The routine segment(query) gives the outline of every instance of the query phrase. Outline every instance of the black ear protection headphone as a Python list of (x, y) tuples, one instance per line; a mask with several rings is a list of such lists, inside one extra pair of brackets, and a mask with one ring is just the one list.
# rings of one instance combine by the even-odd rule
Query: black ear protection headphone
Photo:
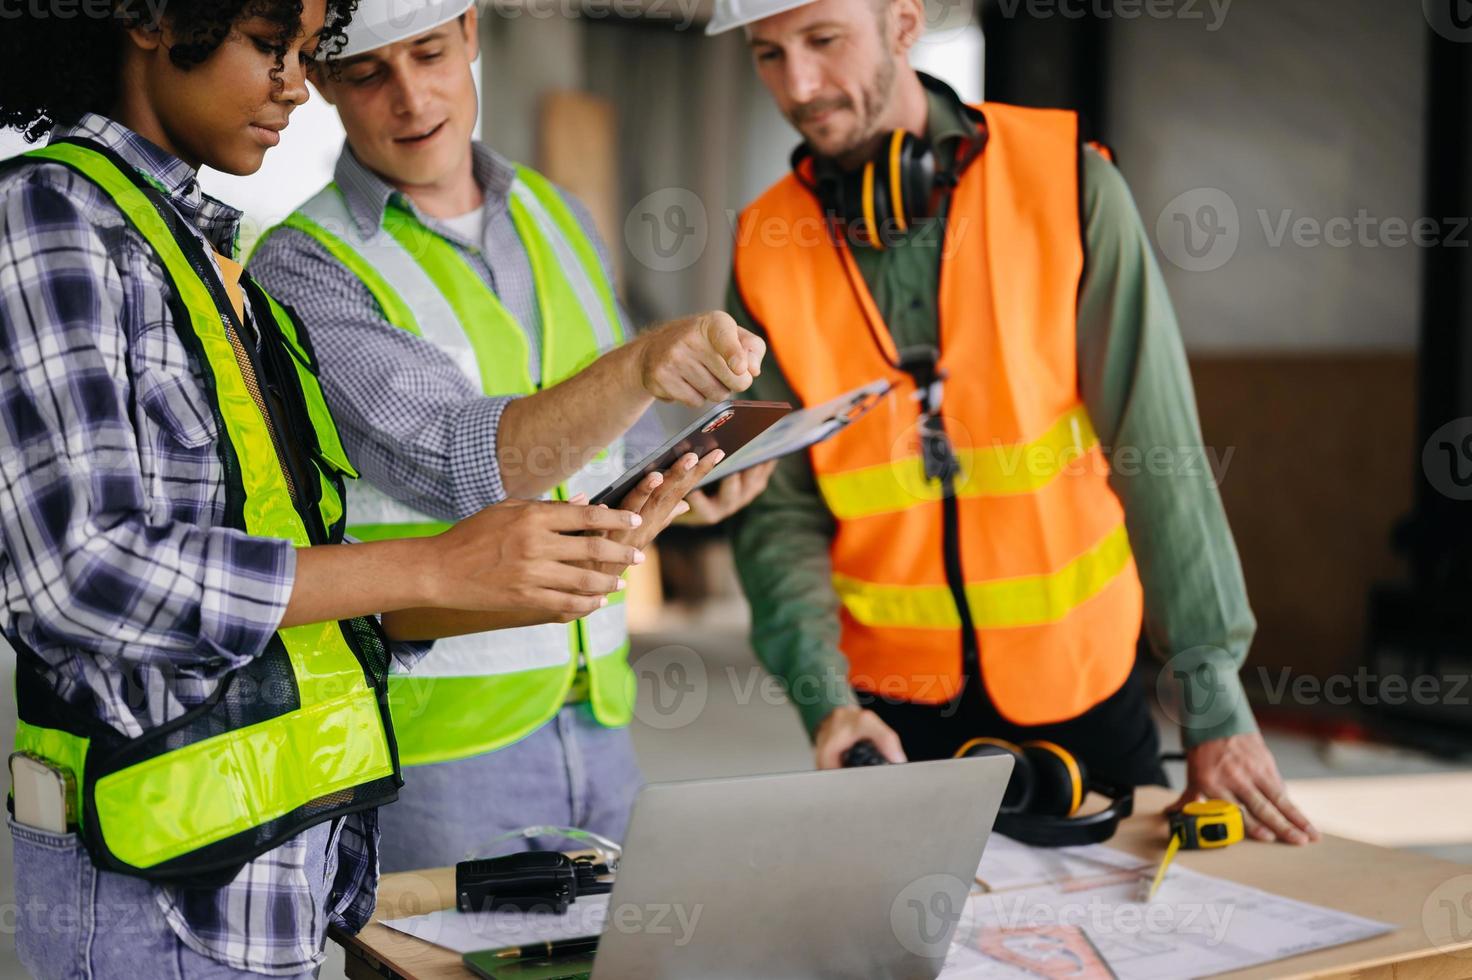
[[(1017, 745), (1001, 739), (975, 738), (963, 744), (954, 757), (1010, 756), (1015, 763), (994, 827), (999, 833), (1025, 844), (1048, 847), (1067, 846), (1104, 842), (1113, 835), (1120, 821), (1130, 816), (1133, 810), (1133, 790), (1090, 779), (1082, 762), (1061, 746), (1047, 741), (1030, 741)], [(1075, 815), (1091, 790), (1111, 800), (1105, 809), (1083, 816)]]
[[(1002, 739), (982, 737), (969, 740), (954, 753), (956, 759), (995, 756), (1010, 756), (1014, 763), (994, 827), (999, 833), (1025, 844), (1044, 847), (1071, 846), (1104, 842), (1114, 835), (1119, 823), (1133, 813), (1133, 789), (1089, 778), (1082, 762), (1064, 748), (1050, 741), (1034, 740), (1017, 745)], [(846, 769), (889, 764), (871, 740), (863, 739), (845, 752), (840, 762)], [(1103, 810), (1082, 816), (1076, 815), (1089, 791), (1100, 794), (1111, 801)]]
[[(850, 232), (856, 242), (883, 249), (887, 234), (907, 232), (911, 225), (932, 215), (938, 195), (936, 156), (929, 140), (901, 129), (889, 133), (881, 151), (857, 170), (845, 171), (830, 160), (813, 156), (805, 143), (794, 150), (792, 167), (817, 195), (826, 213)], [(810, 182), (800, 167), (805, 159), (812, 159), (812, 177)]]
[[(874, 157), (855, 171), (843, 171), (834, 161), (814, 155), (804, 142), (795, 149), (789, 161), (797, 178), (815, 194), (830, 218), (840, 224), (854, 241), (883, 249), (887, 235), (906, 232), (918, 222), (936, 215), (940, 201), (955, 185), (967, 165), (976, 157), (985, 141), (984, 120), (979, 112), (964, 103), (948, 85), (923, 73), (918, 73), (923, 86), (952, 100), (978, 127), (977, 136), (958, 147), (952, 166), (944, 172), (938, 168), (936, 153), (929, 140), (899, 129), (890, 133)], [(810, 163), (811, 174), (804, 168)]]

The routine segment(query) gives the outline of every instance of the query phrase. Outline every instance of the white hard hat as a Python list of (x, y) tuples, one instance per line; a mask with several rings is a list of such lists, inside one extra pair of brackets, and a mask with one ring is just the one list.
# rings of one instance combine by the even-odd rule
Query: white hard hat
[(719, 34), (807, 4), (814, 0), (715, 0), (714, 13), (705, 30), (706, 35)]
[(418, 35), (458, 17), (471, 7), (474, 0), (361, 0), (346, 29), (346, 42), (339, 50), (322, 53), (334, 59), (352, 57)]

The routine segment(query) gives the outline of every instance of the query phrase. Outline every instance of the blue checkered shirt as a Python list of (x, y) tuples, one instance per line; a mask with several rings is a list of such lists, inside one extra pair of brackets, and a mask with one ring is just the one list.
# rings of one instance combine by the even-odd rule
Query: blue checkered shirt
[[(263, 652), (286, 608), (295, 577), (295, 550), (289, 541), (251, 536), (223, 526), (225, 497), (216, 428), (200, 368), (178, 337), (170, 311), (168, 278), (153, 253), (103, 191), (63, 166), (27, 162), (0, 178), (0, 593), (0, 630), (41, 658), (46, 679), (59, 696), (129, 737), (166, 723), (207, 699), (229, 673)], [(157, 902), (175, 933), (188, 946), (235, 968), (277, 975), (299, 974), (317, 966), (328, 921), (355, 932), (371, 915), (377, 878), (377, 817), (368, 810), (315, 828), (247, 864), (233, 882), (221, 889), (155, 888)], [(232, 254), (241, 214), (202, 194), (193, 169), (115, 122), (90, 114), (57, 134), (86, 137), (112, 149), (158, 187), (212, 250)], [(308, 841), (329, 851), (326, 867), (337, 869), (327, 909), (312, 900), (305, 870)], [(425, 648), (405, 644), (392, 650), (401, 667), (407, 667)]]

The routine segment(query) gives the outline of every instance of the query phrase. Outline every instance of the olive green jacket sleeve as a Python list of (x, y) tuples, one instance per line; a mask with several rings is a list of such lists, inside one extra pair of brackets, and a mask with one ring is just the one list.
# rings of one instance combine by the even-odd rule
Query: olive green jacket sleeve
[(1239, 558), (1200, 431), (1194, 393), (1177, 321), (1160, 269), (1124, 178), (1113, 165), (1091, 152), (1085, 154), (1086, 271), (1080, 297), (1078, 353), (1081, 394), (1101, 441), (1111, 455), (1111, 485), (1121, 501), (1145, 596), (1145, 627), (1150, 646), (1164, 661), (1165, 690), (1180, 690), (1180, 711), (1170, 712), (1181, 726), (1185, 746), (1257, 729), (1238, 676), (1257, 626), (1248, 604)]
[[(1211, 468), (1206, 465), (1192, 387), (1176, 319), (1147, 237), (1121, 174), (1091, 151), (1085, 155), (1086, 270), (1080, 298), (1078, 351), (1081, 394), (1112, 462), (1111, 485), (1121, 500), (1146, 596), (1146, 630), (1153, 649), (1166, 659), (1167, 689), (1184, 688), (1179, 720), (1185, 745), (1256, 729), (1237, 675), (1255, 630), (1237, 555)], [(787, 686), (810, 732), (837, 705), (856, 703), (844, 678), (847, 666), (839, 647), (838, 601), (831, 585), (829, 546), (834, 522), (817, 489), (806, 453), (783, 459), (765, 493), (733, 520), (732, 534), (738, 571), (753, 612), (752, 642), (759, 658)], [(768, 358), (750, 397), (798, 402), (774, 357)], [(741, 325), (760, 332), (732, 285), (727, 307)], [(933, 289), (934, 268), (915, 277), (915, 290)]]

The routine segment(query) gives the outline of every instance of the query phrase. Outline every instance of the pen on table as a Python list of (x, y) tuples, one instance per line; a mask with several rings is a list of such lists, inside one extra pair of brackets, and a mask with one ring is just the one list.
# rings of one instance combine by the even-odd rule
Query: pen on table
[(1142, 889), (1144, 894), (1143, 901), (1149, 902), (1153, 899), (1166, 874), (1168, 867), (1181, 845), (1181, 836), (1177, 834), (1172, 834), (1163, 858), (1158, 867), (1157, 871), (1149, 885), (1148, 889)]
[(517, 947), (509, 947), (495, 951), (492, 956), (497, 959), (505, 959), (537, 957), (553, 957), (595, 952), (598, 946), (599, 936), (589, 936), (541, 942)]

